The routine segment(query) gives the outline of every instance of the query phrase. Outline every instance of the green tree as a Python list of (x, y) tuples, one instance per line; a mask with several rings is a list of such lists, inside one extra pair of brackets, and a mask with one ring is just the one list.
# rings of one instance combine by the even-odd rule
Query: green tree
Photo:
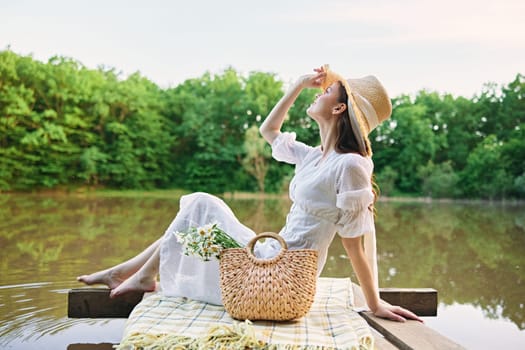
[[(242, 77), (232, 69), (227, 69), (223, 73), (212, 76), (209, 72), (197, 79), (190, 79), (173, 89), (167, 91), (168, 116), (176, 123), (176, 132), (180, 147), (174, 150), (178, 165), (176, 172), (179, 176), (177, 184), (188, 189), (215, 192), (229, 191), (241, 188), (255, 188), (253, 180), (238, 163), (245, 157), (244, 143), (245, 133), (250, 127), (259, 125), (282, 94), (281, 83), (275, 79), (274, 75), (257, 72), (252, 72), (246, 77)], [(233, 178), (241, 180), (233, 182)]]
[(381, 172), (376, 174), (376, 182), (380, 189), (380, 194), (388, 196), (394, 194), (396, 190), (395, 184), (398, 178), (398, 172), (394, 170), (391, 166), (385, 166), (381, 171)]
[(422, 193), (425, 195), (436, 198), (449, 198), (456, 197), (459, 193), (457, 186), (459, 179), (458, 175), (454, 171), (450, 161), (438, 164), (435, 164), (431, 161), (429, 161), (426, 166), (420, 166), (418, 170), (418, 175), (420, 176), (422, 183)]
[(245, 154), (244, 158), (242, 160), (242, 164), (245, 170), (254, 177), (257, 181), (259, 191), (263, 193), (265, 192), (265, 179), (269, 166), (270, 150), (266, 141), (260, 136), (258, 127), (254, 125), (246, 131), (244, 144)]
[(502, 154), (502, 149), (503, 143), (497, 139), (495, 135), (489, 135), (476, 148), (468, 157), (466, 166), (460, 175), (460, 185), (466, 195), (474, 197), (494, 199), (497, 198), (502, 198), (508, 193), (512, 186), (513, 180), (506, 171), (506, 163)]
[(238, 161), (241, 157), (246, 122), (247, 118), (245, 102), (242, 98), (243, 92), (243, 83), (238, 74), (232, 69), (226, 69), (224, 73), (212, 76), (208, 73), (199, 79), (188, 80), (175, 89), (172, 93), (178, 95), (177, 105), (171, 106), (182, 112), (180, 116), (180, 122), (176, 131), (182, 147), (176, 150), (178, 158), (184, 165), (184, 169), (179, 168), (179, 172), (184, 175), (183, 186), (192, 190), (199, 190), (217, 193), (233, 190), (236, 184), (231, 179), (235, 178), (239, 170)]
[(441, 151), (436, 159), (437, 164), (438, 163), (450, 160), (455, 171), (460, 171), (465, 167), (468, 156), (476, 147), (478, 143), (482, 141), (484, 136), (480, 130), (484, 120), (475, 102), (462, 97), (454, 99), (447, 97), (447, 103), (453, 104), (448, 114), (443, 115), (443, 121), (444, 123), (442, 127), (447, 137), (447, 147)]
[[(254, 159), (245, 143), (248, 131), (259, 126), (283, 93), (283, 83), (270, 73), (254, 72), (244, 76), (229, 67), (219, 74), (205, 74), (168, 89), (162, 89), (138, 73), (123, 77), (115, 68), (88, 69), (74, 59), (57, 56), (43, 62), (7, 50), (0, 51), (0, 191), (93, 185), (120, 188), (153, 188), (174, 187), (218, 193), (237, 190), (282, 191), (293, 174), (293, 167), (280, 162), (269, 162), (263, 186), (247, 168), (238, 165), (247, 159)], [(522, 197), (525, 162), (525, 77), (519, 73), (514, 80), (502, 87), (490, 83), (485, 85), (481, 93), (471, 99), (422, 90), (413, 97), (402, 95), (393, 99), (393, 114), (391, 119), (377, 128), (371, 135), (378, 181), (384, 193), (401, 193), (477, 197)], [(305, 113), (318, 91), (308, 88), (301, 93), (289, 112), (282, 130), (295, 132), (298, 140), (314, 146), (319, 143), (317, 124)], [(451, 191), (457, 180), (461, 194)], [(495, 176), (483, 174), (488, 168)]]
[(169, 148), (174, 141), (169, 123), (160, 113), (163, 107), (160, 98), (163, 92), (155, 85), (136, 74), (122, 81), (113, 70), (88, 70), (75, 60), (62, 57), (54, 57), (44, 64), (29, 57), (19, 56), (7, 50), (1, 53), (0, 60), (2, 64), (1, 77), (2, 100), (0, 104), (0, 111), (2, 116), (0, 141), (3, 146), (1, 152), (0, 184), (3, 189), (28, 189), (95, 182), (118, 187), (142, 187), (161, 186), (166, 183), (169, 176), (171, 162)]
[(108, 91), (109, 108), (110, 112), (108, 117), (104, 124), (102, 136), (103, 140), (103, 153), (107, 154), (109, 161), (102, 163), (101, 174), (109, 185), (117, 187), (142, 188), (166, 187), (170, 181), (172, 159), (171, 150), (176, 140), (171, 122), (162, 115), (164, 107), (161, 97), (162, 92), (155, 84), (137, 74), (133, 74), (125, 80), (117, 82), (113, 87), (112, 91)]
[(396, 187), (400, 190), (406, 193), (419, 193), (421, 190), (421, 181), (417, 174), (417, 169), (420, 164), (425, 164), (434, 157), (437, 147), (437, 143), (430, 120), (425, 117), (426, 110), (424, 106), (418, 105), (413, 105), (407, 97), (394, 102), (395, 109), (390, 120), (379, 126), (377, 131), (371, 136), (374, 141), (374, 159), (377, 165), (377, 170), (380, 174), (382, 169), (388, 165), (397, 171), (399, 175), (398, 181)]

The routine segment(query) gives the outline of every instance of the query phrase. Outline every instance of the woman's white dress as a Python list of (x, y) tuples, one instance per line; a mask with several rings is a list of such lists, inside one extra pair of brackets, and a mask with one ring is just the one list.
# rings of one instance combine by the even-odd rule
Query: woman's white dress
[[(365, 250), (377, 283), (377, 274), (375, 244), (375, 229), (373, 213), (369, 208), (374, 199), (370, 181), (373, 169), (373, 160), (351, 153), (343, 154), (332, 152), (323, 160), (321, 148), (308, 146), (296, 140), (295, 133), (281, 133), (272, 143), (272, 154), (275, 159), (295, 165), (295, 174), (290, 184), (290, 197), (293, 203), (280, 234), (286, 241), (289, 249), (305, 248), (318, 250), (318, 274), (320, 274), (326, 261), (328, 248), (336, 233), (343, 237), (355, 237), (365, 234)], [(162, 293), (169, 296), (182, 296), (215, 304), (221, 305), (218, 260), (204, 262), (196, 258), (184, 255), (174, 233), (187, 230), (191, 226), (200, 226), (214, 222), (239, 242), (245, 244), (255, 235), (253, 231), (239, 222), (232, 211), (220, 198), (204, 193), (195, 193), (181, 198), (179, 212), (166, 231), (160, 247), (160, 284)], [(255, 252), (261, 258), (274, 256), (281, 248), (278, 242), (268, 238), (264, 243), (256, 245)]]

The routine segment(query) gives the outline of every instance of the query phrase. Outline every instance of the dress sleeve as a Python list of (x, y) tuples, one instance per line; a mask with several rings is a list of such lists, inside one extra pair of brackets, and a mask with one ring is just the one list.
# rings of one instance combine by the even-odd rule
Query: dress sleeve
[(296, 134), (293, 132), (282, 132), (277, 137), (272, 143), (272, 154), (273, 158), (279, 161), (284, 162), (291, 164), (299, 165), (308, 153), (312, 148), (312, 147), (305, 144), (301, 142), (296, 141)]
[(355, 162), (348, 162), (342, 170), (339, 178), (336, 184), (337, 188), (336, 205), (340, 212), (340, 216), (337, 223), (339, 236), (348, 238), (357, 237), (368, 233), (375, 232), (374, 217), (373, 212), (371, 208), (374, 201), (374, 196), (371, 184), (371, 172), (363, 164), (359, 164)]

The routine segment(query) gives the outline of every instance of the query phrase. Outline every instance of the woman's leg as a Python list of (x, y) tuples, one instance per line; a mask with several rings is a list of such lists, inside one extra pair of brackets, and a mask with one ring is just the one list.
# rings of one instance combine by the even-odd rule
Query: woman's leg
[[(245, 244), (256, 234), (240, 223), (231, 210), (223, 201), (216, 197), (203, 193), (195, 193), (181, 198), (180, 210), (166, 231), (163, 237), (154, 243), (139, 255), (123, 263), (109, 269), (78, 277), (79, 281), (89, 284), (102, 283), (113, 289), (111, 296), (116, 296), (131, 291), (150, 291), (156, 289), (156, 276), (160, 269), (162, 290), (168, 295), (182, 295), (192, 297), (199, 300), (210, 300), (220, 304), (219, 274), (218, 263), (209, 262), (205, 263), (196, 262), (194, 258), (185, 256), (182, 252), (180, 244), (173, 234), (179, 230), (183, 231), (193, 226), (200, 226), (219, 221), (222, 229), (229, 233), (241, 244)], [(160, 248), (162, 248), (163, 265), (160, 260)], [(207, 288), (195, 288), (195, 286), (203, 286)], [(184, 283), (179, 282), (184, 279)], [(200, 293), (206, 295), (196, 295)]]
[(132, 291), (139, 291), (150, 292), (155, 290), (157, 285), (156, 279), (159, 270), (160, 256), (160, 250), (158, 246), (148, 260), (132, 275), (111, 291), (110, 296), (113, 297)]
[(84, 275), (77, 277), (77, 280), (88, 285), (99, 284), (105, 284), (111, 289), (117, 288), (120, 285), (127, 279), (141, 269), (146, 263), (155, 253), (160, 245), (162, 238), (160, 238), (139, 254), (136, 256), (126, 261), (108, 269), (96, 272), (88, 275)]

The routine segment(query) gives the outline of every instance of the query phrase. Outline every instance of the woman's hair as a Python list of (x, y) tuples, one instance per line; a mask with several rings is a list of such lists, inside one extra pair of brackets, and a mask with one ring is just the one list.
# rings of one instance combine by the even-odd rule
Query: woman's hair
[[(365, 142), (366, 152), (361, 152), (358, 143), (354, 135), (350, 121), (348, 108), (353, 108), (348, 105), (348, 96), (344, 87), (340, 82), (339, 85), (339, 95), (338, 102), (346, 104), (347, 108), (343, 113), (343, 115), (339, 118), (337, 127), (338, 131), (335, 148), (338, 153), (358, 153), (364, 157), (370, 156), (372, 153), (369, 142)], [(372, 191), (374, 195), (374, 201), (371, 209), (375, 214), (375, 203), (379, 195), (379, 187), (375, 181), (375, 177), (372, 173), (371, 183)]]
[(335, 147), (338, 153), (358, 153), (364, 157), (370, 156), (372, 154), (369, 143), (365, 142), (366, 151), (360, 151), (359, 144), (354, 135), (348, 112), (348, 108), (353, 108), (348, 105), (348, 96), (345, 89), (341, 83), (339, 83), (339, 95), (338, 102), (343, 103), (347, 105), (347, 109), (343, 113), (340, 119), (339, 117), (337, 128), (338, 126), (338, 134)]

